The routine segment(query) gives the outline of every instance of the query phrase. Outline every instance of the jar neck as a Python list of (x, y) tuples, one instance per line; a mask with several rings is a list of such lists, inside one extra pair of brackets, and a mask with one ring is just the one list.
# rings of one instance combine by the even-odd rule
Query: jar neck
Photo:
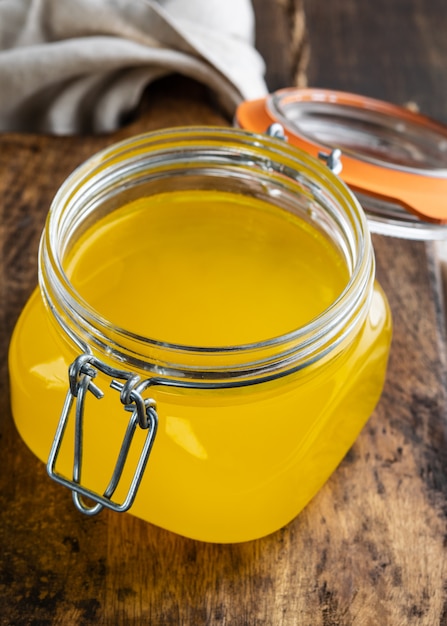
[[(228, 128), (189, 128), (162, 131), (136, 137), (111, 147), (93, 157), (76, 170), (64, 183), (53, 201), (42, 236), (39, 257), (39, 278), (42, 295), (52, 315), (76, 350), (94, 354), (107, 362), (150, 375), (222, 385), (248, 384), (281, 376), (300, 369), (336, 353), (357, 334), (367, 315), (374, 282), (374, 258), (368, 227), (361, 207), (343, 183), (324, 165), (281, 140)], [(114, 211), (132, 198), (158, 193), (168, 182), (170, 186), (212, 188), (230, 186), (235, 192), (262, 197), (304, 219), (334, 243), (346, 263), (349, 279), (340, 296), (324, 311), (309, 323), (282, 335), (251, 344), (210, 347), (171, 344), (135, 334), (126, 328), (118, 328), (102, 317), (76, 291), (66, 273), (66, 257), (78, 237), (100, 218)]]

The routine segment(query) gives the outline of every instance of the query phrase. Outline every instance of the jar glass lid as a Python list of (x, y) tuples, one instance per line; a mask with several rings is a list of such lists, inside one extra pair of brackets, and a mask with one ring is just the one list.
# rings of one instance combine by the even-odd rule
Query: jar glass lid
[(237, 109), (236, 120), (239, 126), (261, 133), (273, 122), (279, 122), (283, 127), (289, 142), (317, 157), (323, 152), (341, 150), (342, 169), (340, 176), (358, 197), (369, 219), (371, 231), (413, 239), (447, 239), (447, 127), (405, 108), (357, 95), (325, 90), (292, 88), (279, 91), (263, 99), (244, 103)]

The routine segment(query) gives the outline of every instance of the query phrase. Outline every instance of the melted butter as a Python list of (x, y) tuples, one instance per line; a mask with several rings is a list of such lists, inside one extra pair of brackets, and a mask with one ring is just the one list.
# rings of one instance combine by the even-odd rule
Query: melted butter
[(188, 191), (143, 198), (129, 204), (105, 218), (84, 234), (73, 250), (67, 265), (67, 273), (78, 292), (97, 312), (115, 325), (137, 334), (164, 342), (200, 346), (224, 346), (258, 342), (295, 330), (321, 313), (339, 296), (348, 279), (346, 266), (338, 251), (323, 235), (303, 220), (262, 200), (221, 192)]

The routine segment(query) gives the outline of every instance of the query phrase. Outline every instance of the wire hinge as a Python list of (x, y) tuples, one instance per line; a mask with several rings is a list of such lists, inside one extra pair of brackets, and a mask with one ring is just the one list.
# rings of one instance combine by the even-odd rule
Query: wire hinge
[[(107, 366), (91, 354), (81, 354), (69, 367), (69, 386), (47, 464), (47, 470), (50, 477), (71, 490), (76, 508), (84, 514), (95, 515), (105, 507), (118, 512), (127, 511), (133, 504), (147, 464), (157, 430), (158, 420), (155, 401), (150, 398), (143, 398), (142, 394), (153, 382), (149, 379), (141, 381), (139, 376)], [(97, 400), (103, 398), (104, 394), (93, 381), (99, 371), (112, 378), (110, 388), (120, 391), (120, 400), (126, 410), (131, 414), (114, 469), (109, 483), (102, 495), (82, 485), (81, 481), (84, 432), (84, 415), (86, 400), (89, 391)], [(121, 503), (114, 502), (112, 498), (119, 484), (137, 427), (147, 431), (138, 461), (126, 495)], [(73, 462), (73, 478), (69, 479), (56, 471), (56, 466), (68, 421), (73, 410), (75, 415), (74, 451)], [(83, 498), (88, 498), (93, 501), (93, 505), (87, 504)]]

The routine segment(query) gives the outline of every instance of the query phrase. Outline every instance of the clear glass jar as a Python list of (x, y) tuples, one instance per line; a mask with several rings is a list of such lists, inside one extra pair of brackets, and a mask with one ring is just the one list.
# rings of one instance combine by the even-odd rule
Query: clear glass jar
[(218, 542), (246, 541), (271, 533), (291, 521), (314, 496), (342, 460), (376, 405), (384, 382), (391, 335), (391, 319), (386, 299), (374, 276), (374, 255), (364, 212), (349, 190), (325, 165), (279, 139), (225, 128), (178, 128), (139, 136), (109, 148), (87, 161), (66, 180), (53, 201), (41, 241), (39, 287), (31, 297), (16, 326), (10, 349), (10, 371), (13, 416), (20, 434), (34, 453), (48, 463), (51, 476), (72, 490), (77, 508), (92, 515), (105, 506), (130, 512), (157, 525), (195, 539)]

